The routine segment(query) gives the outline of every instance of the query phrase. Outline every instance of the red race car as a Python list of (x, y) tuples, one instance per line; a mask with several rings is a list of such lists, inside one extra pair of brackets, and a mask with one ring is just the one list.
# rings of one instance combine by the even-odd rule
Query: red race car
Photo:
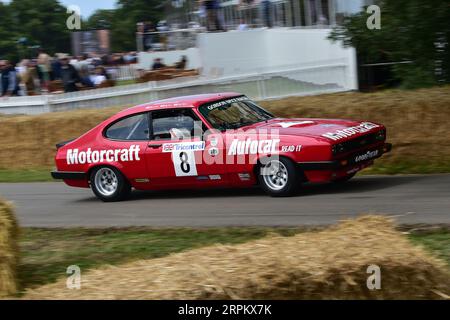
[(259, 106), (244, 95), (236, 93), (219, 93), (172, 98), (138, 106), (122, 111), (103, 122), (77, 139), (57, 144), (56, 164), (57, 170), (52, 172), (53, 179), (63, 179), (68, 186), (91, 188), (97, 197), (104, 201), (116, 201), (124, 199), (133, 188), (143, 190), (225, 187), (246, 187), (258, 184), (271, 196), (289, 196), (304, 182), (341, 182), (349, 179), (362, 169), (372, 164), (375, 159), (390, 151), (391, 144), (386, 143), (386, 128), (382, 125), (366, 121), (315, 119), (304, 118), (286, 119), (276, 117)]

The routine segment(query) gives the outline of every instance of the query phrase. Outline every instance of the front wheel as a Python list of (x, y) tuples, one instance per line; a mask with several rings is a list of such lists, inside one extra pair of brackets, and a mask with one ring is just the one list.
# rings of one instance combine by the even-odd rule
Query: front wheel
[(105, 202), (109, 202), (120, 201), (126, 198), (129, 194), (131, 190), (131, 187), (120, 171), (115, 168), (109, 167), (100, 167), (93, 170), (91, 174), (90, 179), (91, 187), (95, 195), (100, 199)]
[(278, 159), (268, 159), (265, 163), (260, 165), (258, 172), (259, 183), (264, 191), (271, 196), (277, 197), (294, 195), (293, 194), (298, 190), (300, 182), (300, 174), (298, 169), (292, 161), (286, 158), (281, 157)]

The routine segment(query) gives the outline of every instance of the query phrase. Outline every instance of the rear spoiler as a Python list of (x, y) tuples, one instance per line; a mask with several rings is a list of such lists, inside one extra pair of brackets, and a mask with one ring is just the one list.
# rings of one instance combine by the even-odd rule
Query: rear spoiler
[(56, 144), (56, 146), (57, 150), (67, 144), (75, 140), (76, 139), (72, 139), (70, 140), (64, 141)]

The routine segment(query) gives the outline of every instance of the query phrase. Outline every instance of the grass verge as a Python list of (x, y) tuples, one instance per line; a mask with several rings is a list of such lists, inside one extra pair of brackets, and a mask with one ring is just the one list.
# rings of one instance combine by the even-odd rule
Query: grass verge
[(51, 169), (33, 169), (25, 170), (27, 169), (22, 170), (16, 169), (18, 170), (10, 170), (0, 169), (0, 183), (23, 182), (42, 182), (55, 181), (50, 174)]
[[(88, 229), (79, 228), (69, 229), (57, 229), (23, 228), (20, 245), (21, 249), (21, 263), (19, 267), (19, 282), (22, 289), (31, 288), (53, 282), (62, 277), (66, 276), (66, 268), (71, 265), (77, 265), (81, 268), (82, 272), (103, 265), (116, 265), (142, 259), (149, 259), (162, 257), (170, 254), (216, 244), (236, 244), (261, 238), (270, 233), (276, 233), (285, 236), (290, 236), (305, 231), (305, 228), (216, 228), (194, 229), (187, 228), (167, 229), (158, 229), (133, 227), (132, 228)], [(450, 264), (450, 229), (442, 229), (431, 232), (417, 234), (413, 233), (408, 236), (413, 243), (422, 245)]]

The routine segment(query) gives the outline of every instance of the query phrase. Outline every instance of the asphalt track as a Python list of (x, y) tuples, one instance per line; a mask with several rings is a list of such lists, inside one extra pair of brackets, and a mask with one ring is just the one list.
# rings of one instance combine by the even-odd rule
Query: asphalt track
[(26, 183), (0, 184), (0, 194), (15, 203), (18, 217), (22, 226), (47, 227), (71, 227), (75, 226), (92, 227), (135, 226), (174, 227), (241, 226), (275, 226), (320, 225), (333, 223), (344, 218), (354, 217), (362, 213), (376, 213), (394, 216), (398, 223), (414, 224), (419, 223), (433, 224), (440, 223), (450, 224), (450, 174), (440, 175), (379, 176), (367, 176), (357, 177), (343, 185), (317, 185), (305, 186), (298, 196), (287, 198), (270, 198), (257, 188), (247, 189), (229, 189), (194, 191), (134, 192), (130, 200), (118, 203), (104, 203), (96, 199), (89, 189), (70, 188), (61, 183)]

